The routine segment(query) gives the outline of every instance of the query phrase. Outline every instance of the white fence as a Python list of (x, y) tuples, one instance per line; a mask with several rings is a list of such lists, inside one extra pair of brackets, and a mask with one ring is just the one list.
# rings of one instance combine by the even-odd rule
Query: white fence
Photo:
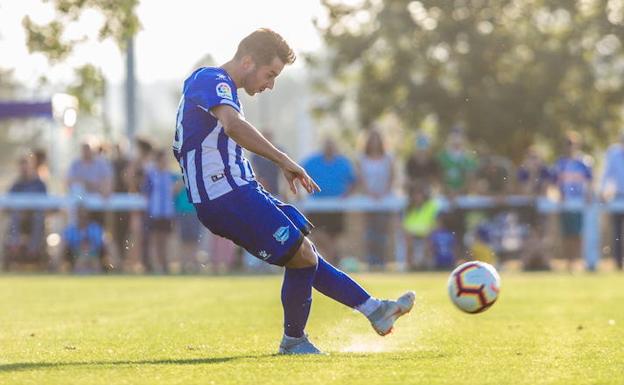
[[(523, 196), (507, 196), (503, 198), (496, 198), (484, 196), (460, 196), (455, 199), (452, 206), (468, 210), (475, 210), (496, 207), (528, 207), (534, 204), (539, 213), (552, 213), (564, 211), (582, 212), (584, 216), (583, 237), (583, 250), (588, 266), (594, 266), (600, 256), (600, 218), (602, 213), (624, 213), (624, 200), (609, 202), (610, 203), (596, 202), (588, 203), (581, 201), (558, 203), (544, 197), (534, 198)], [(0, 195), (0, 208), (16, 210), (29, 209), (52, 210), (67, 210), (72, 219), (76, 207), (80, 205), (94, 211), (126, 211), (143, 210), (147, 207), (145, 198), (139, 194), (113, 194), (107, 197), (91, 194), (61, 196), (29, 193)], [(293, 204), (304, 212), (400, 212), (405, 209), (407, 202), (405, 197), (391, 196), (376, 200), (362, 195), (354, 195), (347, 198), (318, 198), (299, 201)], [(399, 261), (404, 260), (404, 248), (400, 241), (396, 256)], [(444, 198), (440, 198), (440, 208), (449, 208), (452, 204)]]

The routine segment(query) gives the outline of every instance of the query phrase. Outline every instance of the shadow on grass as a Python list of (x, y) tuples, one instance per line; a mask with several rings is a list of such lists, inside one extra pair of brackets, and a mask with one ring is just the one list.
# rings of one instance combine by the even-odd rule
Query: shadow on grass
[(251, 355), (205, 358), (183, 359), (138, 360), (98, 361), (57, 362), (27, 362), (4, 364), (0, 364), (0, 372), (22, 371), (52, 368), (91, 366), (130, 365), (128, 366), (141, 365), (190, 365), (215, 364), (245, 359), (253, 359), (271, 357), (275, 355), (267, 354), (265, 355)]
[(270, 354), (248, 355), (202, 358), (178, 359), (136, 360), (96, 361), (54, 362), (22, 362), (6, 364), (0, 364), (0, 373), (5, 372), (25, 371), (43, 369), (57, 369), (88, 366), (126, 366), (149, 365), (193, 365), (216, 364), (248, 359), (269, 359), (274, 358), (279, 359), (304, 360), (309, 363), (317, 362), (323, 364), (326, 360), (339, 358), (349, 360), (378, 360), (380, 356), (384, 356), (389, 357), (393, 360), (436, 359), (447, 357), (447, 355), (439, 352), (430, 351), (426, 352), (413, 353), (408, 356), (401, 357), (402, 354), (395, 352), (376, 352), (372, 353), (360, 352), (332, 352), (326, 355), (312, 356), (285, 356), (277, 354)]

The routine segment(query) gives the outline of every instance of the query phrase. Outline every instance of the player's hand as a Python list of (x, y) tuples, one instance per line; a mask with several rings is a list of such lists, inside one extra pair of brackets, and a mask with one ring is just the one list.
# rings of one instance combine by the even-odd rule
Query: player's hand
[(286, 156), (278, 165), (281, 168), (293, 194), (297, 194), (297, 188), (296, 181), (298, 180), (300, 184), (304, 187), (307, 192), (311, 194), (317, 191), (321, 191), (320, 187), (314, 181), (307, 173), (303, 168)]

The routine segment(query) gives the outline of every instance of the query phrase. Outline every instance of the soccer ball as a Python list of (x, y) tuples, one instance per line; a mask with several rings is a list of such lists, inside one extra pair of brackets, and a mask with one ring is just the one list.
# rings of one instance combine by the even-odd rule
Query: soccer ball
[(494, 267), (489, 264), (478, 261), (472, 261), (462, 264), (454, 269), (449, 278), (448, 283), (448, 289), (449, 295), (453, 303), (461, 310), (468, 313), (479, 313), (484, 311), (493, 305), (496, 301), (498, 297), (500, 286), (500, 278), (498, 273)]

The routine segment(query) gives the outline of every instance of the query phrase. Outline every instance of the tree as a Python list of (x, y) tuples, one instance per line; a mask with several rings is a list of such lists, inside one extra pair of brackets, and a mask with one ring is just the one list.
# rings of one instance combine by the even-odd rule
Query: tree
[[(53, 4), (57, 18), (46, 25), (39, 25), (33, 22), (28, 15), (23, 20), (23, 25), (27, 33), (27, 44), (30, 52), (39, 52), (44, 54), (53, 65), (60, 63), (67, 59), (77, 45), (83, 42), (84, 38), (70, 40), (66, 38), (65, 33), (68, 26), (79, 21), (85, 10), (94, 10), (102, 16), (103, 21), (98, 33), (99, 41), (112, 38), (122, 50), (126, 47), (127, 41), (137, 33), (140, 28), (140, 23), (135, 11), (139, 0), (43, 0)], [(81, 106), (81, 111), (91, 114), (95, 114), (95, 102), (103, 96), (105, 89), (105, 83), (100, 69), (94, 63), (90, 63), (75, 69), (76, 82), (68, 87), (67, 92), (77, 97)]]
[(386, 114), (395, 114), (406, 127), (417, 127), (426, 117), (434, 115), (438, 123), (439, 134), (444, 134), (455, 124), (462, 124), (472, 139), (484, 142), (497, 151), (518, 160), (528, 144), (540, 139), (554, 145), (560, 142), (566, 130), (579, 130), (592, 145), (603, 144), (622, 124), (622, 104), (624, 97), (621, 74), (624, 64), (621, 42), (624, 37), (624, 0), (573, 1), (565, 0), (460, 0), (448, 1), (426, 0), (366, 0), (354, 5), (346, 5), (327, 0), (322, 0), (328, 16), (327, 25), (317, 25), (330, 53), (323, 63), (329, 70), (331, 79), (323, 78), (324, 83), (340, 83), (343, 87), (325, 87), (324, 91), (336, 104), (324, 109), (326, 113), (338, 113), (340, 104), (346, 101), (334, 91), (354, 87), (359, 123), (365, 127)]

